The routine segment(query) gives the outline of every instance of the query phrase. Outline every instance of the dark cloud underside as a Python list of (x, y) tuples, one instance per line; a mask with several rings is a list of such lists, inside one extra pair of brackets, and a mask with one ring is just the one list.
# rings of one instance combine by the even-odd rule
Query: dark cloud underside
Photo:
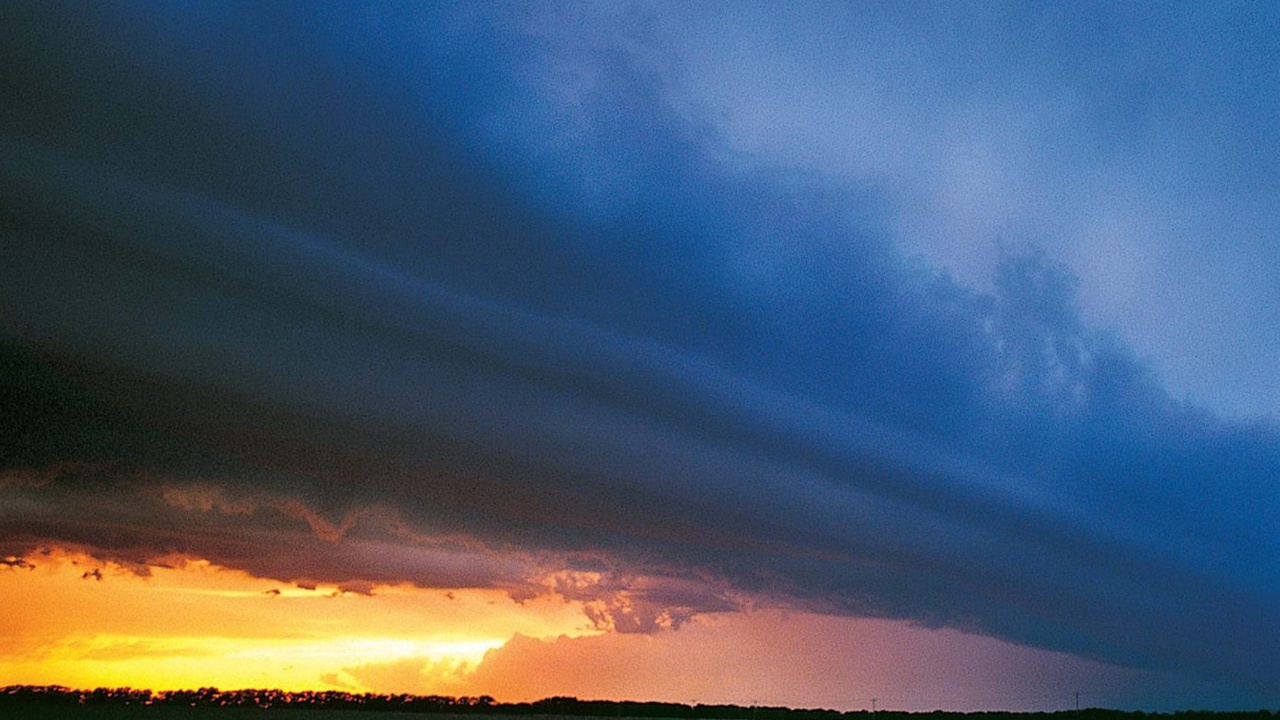
[[(620, 578), (665, 577), (649, 600), (686, 614), (732, 607), (733, 593), (963, 629), (1116, 661), (1205, 673), (1274, 693), (1280, 657), (1276, 490), (1280, 435), (1270, 424), (1232, 424), (1173, 400), (1121, 341), (1089, 330), (1077, 315), (1072, 275), (1033, 251), (1006, 255), (991, 293), (978, 293), (898, 253), (876, 188), (844, 186), (735, 159), (718, 135), (669, 104), (660, 78), (624, 45), (564, 48), (500, 13), (444, 8), (153, 7), (149, 13), (14, 2), (4, 9), (0, 168), (5, 428), (0, 537), (11, 554), (58, 542), (141, 563), (167, 553), (193, 553), (279, 579), (510, 587), (519, 593), (555, 563), (607, 567)], [(654, 629), (657, 608), (633, 629)]]

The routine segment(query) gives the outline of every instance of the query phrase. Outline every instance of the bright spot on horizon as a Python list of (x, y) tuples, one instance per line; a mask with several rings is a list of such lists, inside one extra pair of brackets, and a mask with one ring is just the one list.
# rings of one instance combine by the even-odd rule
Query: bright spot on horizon
[(26, 613), (9, 613), (0, 623), (0, 673), (6, 684), (61, 684), (75, 687), (126, 686), (162, 690), (198, 687), (369, 690), (349, 671), (385, 664), (416, 662), (423, 670), (421, 686), (403, 691), (448, 694), (486, 655), (518, 633), (534, 637), (579, 636), (593, 633), (576, 603), (535, 599), (518, 604), (498, 590), (425, 590), (408, 586), (375, 586), (369, 595), (341, 591), (335, 586), (298, 587), (220, 567), (204, 560), (177, 560), (172, 567), (151, 567), (149, 577), (75, 553), (52, 551), (33, 559), (34, 569), (8, 568), (0, 580), (0, 607), (31, 609)]

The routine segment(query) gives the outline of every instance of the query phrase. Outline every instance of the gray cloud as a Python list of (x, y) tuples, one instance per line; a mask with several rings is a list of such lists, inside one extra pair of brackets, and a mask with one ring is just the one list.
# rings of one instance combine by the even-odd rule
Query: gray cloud
[(600, 625), (643, 632), (756, 599), (963, 629), (1102, 659), (1214, 676), (1276, 693), (1277, 504), (1280, 435), (1271, 423), (1230, 423), (1174, 399), (1124, 343), (1083, 323), (1072, 273), (1035, 252), (1005, 251), (990, 292), (975, 291), (900, 254), (878, 190), (733, 160), (723, 138), (674, 107), (643, 56), (608, 43), (567, 54), (521, 25), (453, 9), (378, 25), (361, 11), (337, 28), (318, 13), (209, 14), (230, 46), (207, 48), (205, 31), (172, 14), (63, 23), (56, 7), (9, 10), (11, 33), (33, 36), (8, 46), (12, 88), (36, 99), (6, 113), (0, 135), (5, 363), (16, 370), (4, 391), (15, 400), (0, 509), (0, 549), (16, 559), (42, 543), (63, 543), (141, 565), (166, 553), (196, 554), (267, 577), (366, 588), (379, 582), (500, 587), (525, 595), (565, 565), (596, 569), (603, 579), (565, 595), (591, 600)]

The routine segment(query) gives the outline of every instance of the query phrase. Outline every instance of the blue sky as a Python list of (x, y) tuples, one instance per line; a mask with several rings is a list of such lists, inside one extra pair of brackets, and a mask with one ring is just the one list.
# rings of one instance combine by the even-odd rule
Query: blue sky
[[(0, 12), (5, 37), (0, 188), (4, 201), (3, 336), (15, 375), (6, 468), (47, 471), (104, 461), (106, 478), (1, 484), (0, 544), (13, 558), (58, 541), (145, 563), (159, 542), (267, 577), (444, 584), (428, 561), (372, 568), (325, 562), (303, 539), (262, 554), (233, 551), (222, 519), (184, 538), (184, 522), (104, 503), (107, 489), (200, 479), (235, 497), (291, 497), (330, 517), (373, 506), (394, 508), (408, 527), (562, 562), (663, 579), (619, 628), (642, 632), (741, 607), (743, 596), (840, 615), (899, 619), (1186, 678), (1197, 702), (1227, 707), (1277, 701), (1279, 578), (1276, 247), (1280, 15), (1263, 5), (700, 3), (250, 5), (157, 3), (87, 8), (17, 3)], [(126, 418), (94, 423), (67, 411), (82, 394), (105, 399)], [(506, 587), (525, 569), (479, 562), (466, 583)]]

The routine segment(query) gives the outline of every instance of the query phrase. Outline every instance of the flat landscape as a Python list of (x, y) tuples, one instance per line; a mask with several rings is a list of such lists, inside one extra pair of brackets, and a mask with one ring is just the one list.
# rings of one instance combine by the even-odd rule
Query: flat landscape
[(1029, 718), (1060, 720), (1271, 720), (1277, 713), (1266, 709), (1250, 712), (1188, 711), (1157, 713), (1090, 708), (1052, 712), (912, 712), (789, 708), (777, 706), (691, 705), (677, 703), (582, 700), (572, 697), (551, 697), (531, 703), (500, 703), (487, 696), (471, 697), (360, 694), (330, 691), (290, 693), (274, 690), (245, 690), (225, 691), (209, 688), (161, 693), (123, 688), (83, 691), (57, 686), (11, 686), (0, 688), (0, 719), (85, 718), (96, 720), (131, 718), (237, 720), (387, 720), (409, 716), (439, 720), (477, 720), (484, 717), (506, 720), (579, 720), (583, 718), (608, 718), (612, 720), (906, 720), (913, 717), (934, 720), (1013, 720)]
[[(0, 705), (5, 720), (39, 720), (45, 718), (82, 718), (96, 720), (113, 720), (127, 718), (148, 718), (163, 720), (387, 720), (389, 711), (310, 708), (192, 707), (170, 706), (57, 705), (23, 703), (10, 705)], [(1263, 720), (1276, 717), (1276, 713), (1266, 710), (1251, 712), (1193, 711), (1169, 713), (1149, 713), (1091, 709), (1050, 713), (1022, 713), (1000, 712), (958, 713), (943, 712), (911, 713), (887, 711), (875, 713), (877, 720), (902, 720), (906, 718), (994, 720), (1044, 719), (1065, 720), (1132, 720), (1167, 718), (1174, 720)], [(567, 720), (585, 716), (530, 715), (502, 714), (510, 720)], [(466, 720), (474, 716), (426, 713), (398, 712), (391, 716), (429, 716), (443, 720)], [(871, 712), (859, 711), (845, 715), (872, 716)], [(634, 717), (619, 716), (621, 720), (642, 720)]]

